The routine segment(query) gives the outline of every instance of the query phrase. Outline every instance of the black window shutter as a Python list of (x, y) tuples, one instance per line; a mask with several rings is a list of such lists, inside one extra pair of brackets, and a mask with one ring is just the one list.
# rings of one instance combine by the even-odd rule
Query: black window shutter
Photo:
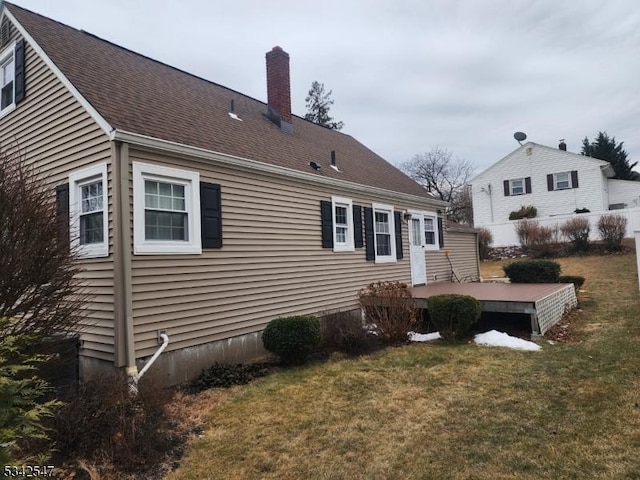
[(398, 260), (403, 259), (403, 253), (402, 230), (402, 214), (399, 212), (394, 212), (395, 241), (396, 245), (396, 257)]
[(504, 192), (504, 196), (508, 196), (510, 195), (510, 191), (509, 180), (504, 180), (503, 182)]
[(374, 229), (373, 220), (373, 209), (369, 207), (364, 207), (364, 232), (365, 236), (366, 256), (366, 261), (374, 261), (375, 259)]
[(221, 199), (221, 186), (217, 184), (201, 182), (200, 187), (201, 215), (201, 230), (202, 248), (222, 248), (223, 244), (222, 239), (222, 222)]
[(321, 226), (322, 244), (322, 248), (333, 248), (333, 223), (332, 202), (330, 201), (320, 200), (321, 212)]
[(572, 188), (577, 188), (579, 187), (578, 178), (578, 171), (571, 171), (571, 180)]
[(548, 191), (553, 191), (554, 189), (554, 183), (553, 174), (548, 174), (547, 177), (547, 183)]
[(439, 248), (445, 247), (444, 246), (444, 237), (443, 218), (438, 216), (437, 220), (438, 232)]
[(15, 87), (15, 101), (16, 105), (24, 99), (25, 95), (25, 45), (24, 40), (20, 40), (15, 47)]
[(525, 180), (525, 193), (530, 194), (528, 193), (532, 193), (531, 182), (531, 177), (526, 177)]
[(354, 244), (355, 248), (361, 248), (364, 246), (363, 235), (362, 209), (362, 207), (358, 205), (353, 205), (353, 212), (354, 238)]
[(58, 232), (61, 241), (68, 245), (70, 241), (69, 237), (70, 237), (69, 227), (70, 221), (69, 198), (69, 183), (56, 186), (56, 218), (58, 226)]

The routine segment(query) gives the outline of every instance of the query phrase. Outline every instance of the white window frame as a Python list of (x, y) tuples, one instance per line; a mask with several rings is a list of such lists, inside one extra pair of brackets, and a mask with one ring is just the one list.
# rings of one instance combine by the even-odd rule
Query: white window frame
[[(571, 172), (561, 172), (557, 173), (554, 173), (553, 176), (554, 186), (554, 190), (564, 190), (571, 189), (572, 187), (572, 183)], [(558, 176), (561, 175), (566, 175), (567, 177), (567, 186), (565, 187), (559, 187), (558, 184), (559, 183)]]
[[(333, 196), (331, 197), (332, 203), (332, 216), (334, 252), (351, 252), (355, 251), (353, 212), (353, 203), (351, 199), (343, 197)], [(335, 211), (337, 206), (346, 208), (347, 212), (347, 224), (342, 224), (338, 225), (336, 221), (336, 213)], [(337, 237), (337, 230), (338, 226), (347, 228), (346, 238), (346, 242), (338, 242)]]
[(13, 99), (12, 103), (8, 105), (4, 108), (0, 110), (0, 118), (6, 115), (12, 111), (16, 108), (15, 95), (15, 88), (16, 84), (15, 79), (15, 52), (16, 42), (14, 41), (6, 48), (0, 53), (0, 90), (2, 87), (2, 73), (1, 66), (10, 58), (12, 58), (14, 67), (13, 90)]
[[(133, 162), (133, 212), (134, 234), (134, 254), (138, 255), (171, 254), (202, 254), (201, 234), (199, 173), (190, 171), (137, 162)], [(146, 240), (145, 235), (145, 180), (157, 181), (182, 185), (185, 189), (185, 206), (187, 214), (187, 230), (188, 240), (183, 241), (169, 240)]]
[[(424, 231), (423, 234), (424, 240), (425, 250), (439, 250), (440, 248), (439, 242), (438, 219), (436, 212), (423, 212)], [(426, 229), (427, 219), (432, 219), (433, 223), (434, 243), (432, 244), (427, 243), (426, 234)]]
[[(97, 165), (74, 172), (69, 175), (69, 201), (70, 223), (70, 241), (72, 248), (77, 249), (79, 256), (84, 258), (105, 257), (109, 255), (108, 218), (108, 199), (107, 176), (107, 166), (105, 162)], [(103, 202), (102, 207), (103, 219), (102, 223), (103, 233), (103, 242), (97, 243), (80, 245), (80, 238), (81, 194), (81, 187), (87, 184), (96, 182), (101, 180), (103, 193), (102, 198)]]
[[(375, 263), (397, 263), (396, 253), (395, 230), (395, 225), (394, 210), (393, 206), (384, 204), (372, 203), (373, 216), (374, 244)], [(377, 242), (377, 237), (375, 216), (377, 211), (387, 213), (389, 218), (389, 229), (391, 250), (390, 255), (378, 255)]]
[[(525, 177), (521, 178), (510, 179), (509, 182), (510, 195), (515, 196), (520, 195), (524, 195), (526, 192)], [(522, 191), (518, 193), (514, 192), (514, 182), (517, 182), (515, 181), (519, 181), (523, 184), (522, 185), (521, 187)]]

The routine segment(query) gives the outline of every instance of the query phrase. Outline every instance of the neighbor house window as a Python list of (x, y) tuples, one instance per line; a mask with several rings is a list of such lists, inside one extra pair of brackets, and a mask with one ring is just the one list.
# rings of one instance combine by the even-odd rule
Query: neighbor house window
[(134, 254), (201, 254), (199, 178), (199, 173), (133, 162), (134, 209)]
[(99, 257), (108, 255), (108, 230), (107, 207), (107, 174), (106, 163), (72, 173), (69, 177), (69, 195), (71, 243), (83, 257)]
[(514, 179), (510, 180), (510, 194), (513, 195), (520, 195), (525, 193), (525, 183), (524, 178), (517, 178), (519, 179)]
[(347, 198), (333, 196), (332, 199), (332, 209), (334, 232), (333, 230), (334, 240), (334, 251), (354, 251), (354, 236), (353, 213), (353, 207), (352, 200)]
[(563, 189), (567, 189), (571, 188), (571, 181), (570, 172), (563, 172), (554, 174), (554, 189), (557, 190)]
[(396, 255), (394, 213), (393, 206), (378, 204), (373, 204), (374, 235), (375, 249), (375, 263), (393, 262), (397, 262)]
[(0, 115), (6, 113), (15, 108), (15, 43), (0, 53), (0, 90), (1, 94), (0, 99)]

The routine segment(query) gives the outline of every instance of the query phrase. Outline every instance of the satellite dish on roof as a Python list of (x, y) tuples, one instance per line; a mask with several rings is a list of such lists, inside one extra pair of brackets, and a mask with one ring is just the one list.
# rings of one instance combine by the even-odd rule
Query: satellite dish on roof
[(527, 136), (525, 133), (519, 131), (514, 133), (514, 137), (516, 141), (518, 141), (519, 144), (522, 145), (522, 141), (526, 140)]

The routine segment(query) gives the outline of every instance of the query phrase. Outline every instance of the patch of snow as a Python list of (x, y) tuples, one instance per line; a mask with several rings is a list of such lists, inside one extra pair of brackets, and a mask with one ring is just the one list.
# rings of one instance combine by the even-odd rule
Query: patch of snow
[(542, 349), (539, 345), (533, 342), (510, 336), (508, 334), (494, 330), (491, 331), (475, 335), (475, 343), (480, 345), (504, 347), (521, 350), (536, 351)]
[(435, 332), (426, 334), (420, 334), (413, 332), (409, 332), (409, 340), (413, 342), (427, 342), (443, 338), (439, 335), (439, 332)]

